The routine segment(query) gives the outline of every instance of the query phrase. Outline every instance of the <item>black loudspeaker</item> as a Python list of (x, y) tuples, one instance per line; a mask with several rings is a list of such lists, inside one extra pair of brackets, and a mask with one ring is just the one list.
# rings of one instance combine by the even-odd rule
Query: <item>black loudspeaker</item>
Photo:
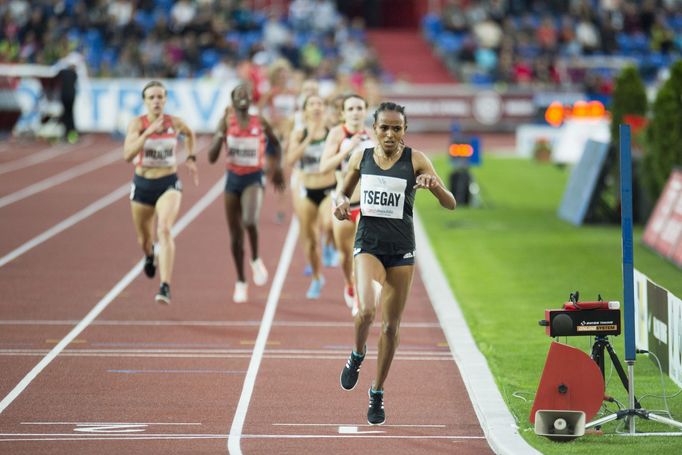
[(584, 435), (585, 431), (585, 413), (582, 411), (560, 410), (537, 410), (535, 416), (535, 433), (541, 436), (544, 436), (552, 440), (560, 442), (565, 442)]
[(471, 176), (467, 168), (462, 168), (452, 172), (449, 177), (449, 182), (450, 190), (454, 196), (458, 204), (469, 205), (470, 199), (470, 194)]

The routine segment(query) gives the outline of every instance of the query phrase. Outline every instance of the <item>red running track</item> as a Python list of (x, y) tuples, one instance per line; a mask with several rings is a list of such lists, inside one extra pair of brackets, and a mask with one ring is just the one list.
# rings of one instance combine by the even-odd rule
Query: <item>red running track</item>
[(12, 143), (0, 153), (0, 371), (0, 453), (24, 454), (123, 453), (228, 453), (260, 454), (347, 453), (402, 454), (427, 453), (491, 453), (443, 333), (417, 273), (402, 325), (401, 342), (386, 385), (386, 424), (377, 428), (366, 423), (367, 389), (375, 372), (377, 327), (372, 330), (358, 388), (348, 393), (339, 387), (339, 375), (353, 342), (352, 320), (342, 298), (342, 276), (339, 268), (324, 269), (327, 284), (318, 302), (304, 299), (309, 279), (303, 275), (304, 257), (295, 241), (296, 225), (289, 214), (284, 224), (275, 224), (275, 198), (268, 188), (261, 223), (261, 252), (272, 278), (264, 288), (250, 287), (250, 303), (238, 305), (230, 301), (235, 279), (222, 203), (222, 167), (199, 160), (201, 184), (195, 188), (181, 169), (185, 188), (177, 235), (172, 305), (163, 307), (152, 300), (159, 283), (140, 274), (142, 257), (136, 243), (125, 189), (133, 169), (119, 157), (121, 144), (105, 136), (87, 136), (78, 146), (50, 146), (40, 143)]

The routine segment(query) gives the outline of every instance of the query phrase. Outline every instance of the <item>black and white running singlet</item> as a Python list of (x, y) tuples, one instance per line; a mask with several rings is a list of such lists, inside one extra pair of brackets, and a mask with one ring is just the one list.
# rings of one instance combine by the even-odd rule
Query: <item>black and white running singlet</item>
[(394, 255), (414, 252), (415, 246), (413, 219), (413, 209), (415, 194), (414, 186), (416, 181), (412, 164), (412, 148), (405, 147), (400, 158), (387, 170), (381, 169), (374, 160), (372, 148), (365, 149), (360, 165), (361, 215), (358, 225), (354, 247), (378, 255)]

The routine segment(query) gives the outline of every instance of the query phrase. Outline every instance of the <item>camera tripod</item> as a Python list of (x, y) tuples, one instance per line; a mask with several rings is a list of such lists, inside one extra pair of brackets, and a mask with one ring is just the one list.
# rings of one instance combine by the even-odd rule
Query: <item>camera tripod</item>
[[(596, 362), (600, 369), (603, 377), (605, 373), (605, 355), (604, 351), (607, 351), (622, 383), (628, 393), (632, 407), (628, 409), (622, 409), (612, 414), (593, 421), (585, 425), (586, 429), (594, 427), (598, 429), (605, 423), (616, 420), (629, 419), (637, 417), (662, 423), (677, 427), (682, 429), (682, 423), (676, 421), (653, 413), (641, 408), (640, 404), (634, 395), (634, 391), (630, 386), (631, 382), (625, 372), (625, 371), (606, 335), (597, 335), (593, 344), (591, 357)], [(627, 362), (630, 375), (632, 379), (632, 374), (633, 362)], [(631, 419), (630, 433), (634, 433), (634, 424)]]
[[(598, 427), (607, 422), (627, 418), (628, 427), (630, 436), (635, 434), (635, 417), (651, 420), (673, 426), (682, 429), (682, 424), (672, 419), (660, 416), (641, 408), (634, 398), (634, 366), (636, 355), (635, 343), (634, 278), (632, 204), (632, 170), (630, 126), (622, 123), (619, 127), (620, 149), (620, 180), (621, 214), (622, 266), (624, 307), (625, 311), (625, 357), (628, 368), (627, 381), (624, 377), (624, 372), (620, 366), (619, 375), (628, 392), (628, 408), (620, 410), (615, 413), (596, 420), (587, 424), (584, 428)], [(597, 347), (592, 351), (598, 354), (603, 363), (603, 348)], [(613, 360), (615, 356), (609, 344), (604, 344)], [(600, 366), (603, 374), (603, 365)]]
[[(606, 335), (596, 335), (594, 345), (593, 343), (591, 357), (598, 365), (603, 377), (605, 378), (605, 355), (604, 350), (606, 349), (622, 383), (626, 391), (628, 394), (630, 390), (628, 377), (619, 359)], [(635, 396), (634, 400), (636, 410), (641, 407)]]

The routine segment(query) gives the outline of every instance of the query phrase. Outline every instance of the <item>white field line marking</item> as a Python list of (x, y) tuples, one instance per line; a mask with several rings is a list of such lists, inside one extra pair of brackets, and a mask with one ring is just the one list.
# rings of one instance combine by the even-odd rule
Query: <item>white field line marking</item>
[[(87, 353), (75, 353), (65, 350), (59, 355), (70, 357), (84, 358), (87, 357), (99, 357), (104, 358), (108, 357), (119, 358), (205, 358), (232, 359), (251, 358), (251, 353), (235, 354), (213, 353), (214, 354), (196, 353), (95, 353), (91, 354)], [(325, 356), (321, 355), (314, 356), (308, 355), (271, 355), (266, 353), (263, 357), (269, 359), (292, 360), (310, 361), (325, 360), (332, 360), (337, 361), (344, 358), (344, 354), (330, 355)], [(423, 356), (416, 357), (402, 356), (396, 356), (395, 361), (414, 361), (425, 362), (429, 361), (450, 362), (453, 360), (448, 356), (429, 357)], [(40, 352), (24, 352), (0, 353), (0, 356), (8, 357), (39, 356), (44, 355), (46, 351)]]
[(311, 439), (354, 438), (375, 438), (398, 439), (416, 439), (420, 440), (439, 439), (460, 439), (464, 440), (481, 439), (485, 439), (485, 436), (472, 436), (450, 435), (388, 435), (366, 435), (362, 434), (354, 435), (341, 435), (337, 434), (331, 435), (308, 435), (304, 434), (298, 435), (297, 434), (267, 435), (263, 434), (259, 435), (255, 434), (251, 435), (246, 434), (241, 436), (242, 438), (247, 439)]
[(94, 142), (89, 137), (76, 147), (61, 144), (44, 149), (38, 152), (34, 152), (28, 156), (0, 165), (0, 175), (9, 172), (21, 169), (46, 161), (50, 159), (67, 153), (81, 150), (89, 146)]
[[(150, 353), (154, 354), (159, 353), (211, 353), (220, 354), (241, 353), (252, 354), (252, 351), (248, 349), (228, 348), (186, 348), (152, 349), (138, 348), (136, 349), (66, 349), (64, 352), (79, 354), (96, 353)], [(347, 351), (335, 349), (323, 350), (289, 349), (267, 349), (263, 352), (267, 354), (276, 355), (292, 354), (297, 355), (328, 355), (333, 354), (347, 356)], [(409, 356), (432, 356), (449, 357), (451, 352), (445, 351), (414, 350), (416, 351), (397, 352), (396, 355)], [(36, 352), (45, 351), (45, 349), (13, 349), (0, 349), (0, 352)], [(371, 358), (376, 357), (376, 352), (369, 351), (367, 355)]]
[(4, 256), (0, 258), (0, 268), (30, 250), (60, 233), (120, 199), (120, 198), (129, 193), (130, 184), (126, 184), (89, 205), (83, 209), (67, 218), (30, 240), (26, 242)]
[(159, 436), (148, 436), (144, 435), (123, 437), (119, 436), (95, 435), (91, 437), (81, 437), (72, 435), (71, 437), (33, 437), (29, 438), (21, 437), (0, 438), (0, 442), (56, 441), (94, 441), (117, 440), (135, 441), (136, 440), (188, 440), (211, 439), (225, 439), (226, 435), (195, 435), (187, 436), (181, 435)]
[[(342, 426), (365, 427), (371, 427), (376, 428), (376, 425), (364, 424), (333, 423), (273, 423), (272, 426), (282, 426), (305, 427), (337, 427)], [(447, 426), (443, 424), (382, 424), (381, 428), (395, 427), (396, 428), (444, 428)]]
[[(116, 438), (119, 434), (104, 432), (102, 433), (58, 433), (0, 433), (0, 436), (8, 437), (15, 436), (39, 436), (37, 437), (46, 436), (80, 436), (86, 439), (93, 439), (89, 436), (95, 437), (100, 436), (110, 436)], [(227, 435), (223, 434), (198, 434), (186, 433), (182, 434), (162, 433), (148, 433), (150, 434), (130, 435), (125, 434), (122, 436), (143, 437), (160, 437), (166, 436), (170, 437), (177, 436), (188, 436), (211, 437), (215, 437), (219, 436), (225, 439)]]
[(58, 421), (54, 422), (44, 421), (38, 421), (36, 422), (20, 422), (21, 425), (96, 425), (144, 425), (185, 426), (192, 426), (203, 425), (199, 422), (72, 422)]
[(433, 307), (449, 345), (453, 359), (458, 367), (472, 405), (488, 443), (493, 451), (498, 454), (514, 454), (541, 455), (538, 451), (528, 444), (519, 434), (518, 427), (505, 403), (492, 375), (487, 361), (478, 348), (456, 299), (434, 253), (418, 214), (414, 212), (415, 235), (419, 251), (418, 269)]
[(0, 199), (0, 208), (1, 208), (23, 199), (84, 174), (122, 159), (120, 155), (120, 146), (95, 159), (81, 164), (59, 174), (54, 175), (36, 183), (1, 198)]
[[(55, 358), (115, 299), (142, 271), (144, 259), (141, 259), (91, 310), (22, 380), (14, 388), (0, 403), (0, 415), (7, 408), (40, 373)], [(173, 227), (172, 233), (175, 237), (181, 232), (223, 192), (223, 179), (221, 178)]]
[[(104, 326), (197, 326), (220, 327), (251, 327), (260, 325), (261, 321), (146, 321), (134, 321), (101, 320), (93, 322), (93, 325)], [(321, 321), (317, 322), (297, 321), (283, 321), (281, 322), (273, 322), (273, 327), (297, 327), (308, 328), (331, 327), (347, 328), (353, 326), (353, 322), (329, 322)], [(32, 326), (41, 325), (73, 325), (77, 323), (77, 320), (0, 320), (0, 325), (28, 325)], [(441, 329), (440, 323), (419, 323), (401, 322), (401, 329), (408, 328)], [(380, 322), (374, 325), (379, 326)]]
[[(0, 442), (21, 441), (67, 441), (120, 440), (160, 440), (203, 439), (226, 439), (227, 435), (221, 434), (143, 434), (131, 435), (127, 434), (123, 435), (110, 433), (98, 434), (42, 434), (0, 433)], [(482, 440), (486, 437), (480, 436), (445, 435), (398, 435), (342, 434), (322, 435), (300, 434), (243, 434), (240, 438), (249, 439), (340, 439), (363, 438), (398, 439), (417, 440)]]
[(257, 374), (266, 346), (267, 339), (271, 328), (283, 284), (286, 278), (298, 237), (299, 227), (298, 221), (295, 217), (291, 223), (282, 251), (276, 273), (271, 287), (263, 317), (245, 379), (240, 398), (230, 430), (227, 447), (231, 455), (241, 455), (240, 441), (242, 436), (242, 431), (249, 404), (254, 387)]
[(358, 426), (338, 426), (338, 434), (381, 434), (386, 433), (386, 431), (380, 430), (364, 430), (360, 431)]

